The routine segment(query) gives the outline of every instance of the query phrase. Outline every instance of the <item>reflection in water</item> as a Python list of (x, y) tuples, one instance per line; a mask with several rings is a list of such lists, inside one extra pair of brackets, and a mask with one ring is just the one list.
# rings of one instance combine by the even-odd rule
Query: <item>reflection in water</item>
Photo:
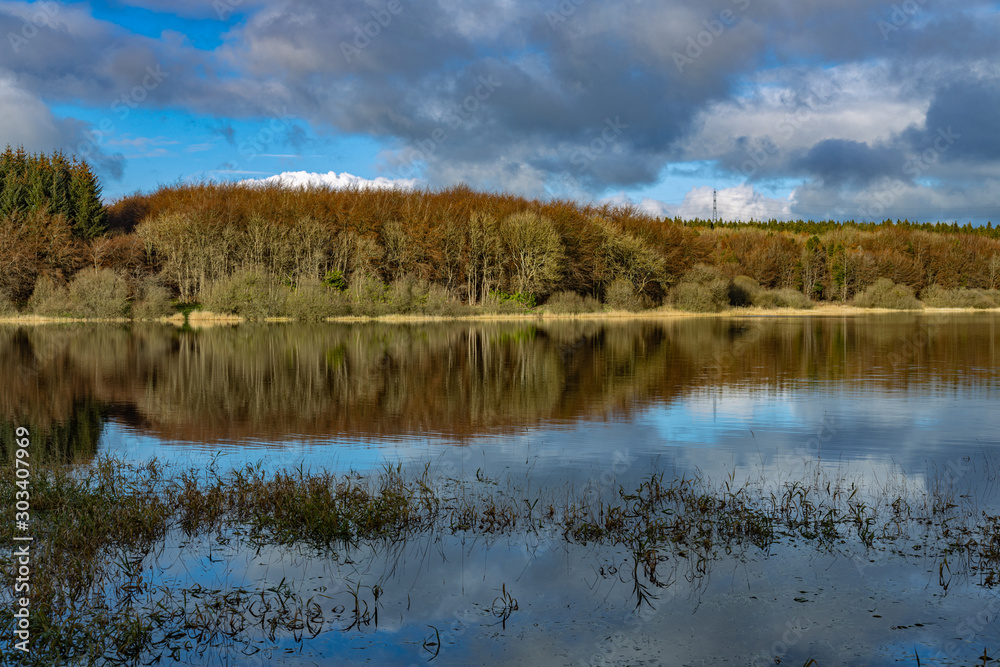
[[(179, 330), (168, 327), (79, 325), (0, 328), (0, 436), (8, 449), (13, 426), (32, 426), (34, 447), (56, 460), (87, 459), (99, 451), (168, 458), (189, 442), (256, 460), (263, 444), (271, 470), (282, 465), (275, 452), (290, 451), (313, 467), (327, 467), (341, 455), (346, 466), (375, 469), (395, 452), (432, 460), (436, 479), (523, 480), (526, 498), (584, 492), (593, 501), (617, 498), (620, 487), (657, 469), (681, 476), (695, 468), (719, 486), (760, 478), (762, 487), (800, 480), (797, 469), (835, 470), (846, 486), (868, 475), (862, 494), (895, 491), (952, 498), (965, 510), (995, 507), (999, 380), (996, 313), (828, 318), (791, 318), (271, 325)], [(310, 664), (318, 659), (354, 655), (385, 664), (423, 663), (437, 643), (436, 664), (547, 664), (716, 663), (738, 655), (791, 663), (914, 664), (914, 646), (938, 664), (964, 664), (999, 638), (991, 623), (963, 624), (963, 618), (994, 618), (1000, 606), (974, 576), (973, 562), (943, 564), (915, 539), (901, 540), (901, 551), (869, 552), (857, 541), (806, 549), (789, 540), (713, 556), (711, 569), (681, 560), (659, 564), (654, 585), (637, 550), (520, 528), (495, 539), (452, 529), (396, 545), (362, 544), (330, 550), (240, 544), (241, 535), (171, 538), (158, 556), (156, 582), (177, 589), (199, 584), (215, 592), (249, 590), (321, 600), (333, 629), (304, 642), (290, 629), (258, 660)], [(634, 611), (638, 570), (656, 599)]]
[(106, 406), (112, 421), (159, 440), (238, 444), (247, 440), (279, 442), (290, 437), (313, 440), (342, 436), (368, 438), (431, 434), (464, 441), (472, 437), (582, 420), (626, 421), (649, 406), (667, 406), (683, 397), (738, 394), (749, 389), (785, 392), (868, 390), (890, 397), (937, 391), (976, 390), (991, 398), (998, 380), (997, 315), (954, 315), (847, 318), (729, 319), (402, 324), (352, 324), (243, 326), (183, 331), (165, 327), (79, 325), (0, 329), (1, 418), (45, 427), (70, 421), (87, 404)]

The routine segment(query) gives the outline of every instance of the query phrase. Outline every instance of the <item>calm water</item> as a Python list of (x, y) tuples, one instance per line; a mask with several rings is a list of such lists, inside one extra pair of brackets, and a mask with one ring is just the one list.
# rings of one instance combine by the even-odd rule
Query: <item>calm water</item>
[[(62, 326), (0, 329), (0, 420), (32, 427), (47, 458), (80, 461), (105, 453), (139, 462), (154, 457), (178, 467), (238, 467), (256, 461), (273, 470), (290, 467), (367, 472), (398, 464), (461, 479), (484, 475), (536, 490), (595, 488), (609, 494), (657, 470), (674, 476), (696, 472), (714, 481), (756, 479), (775, 485), (821, 471), (875, 489), (898, 484), (919, 495), (944, 475), (983, 509), (996, 510), (995, 475), (1000, 445), (1000, 315), (963, 313), (946, 315), (617, 321), (245, 326), (183, 331), (166, 327)], [(709, 574), (693, 577), (680, 565), (671, 584), (657, 589), (655, 607), (636, 612), (631, 586), (617, 573), (630, 567), (628, 553), (517, 533), (494, 541), (441, 534), (388, 553), (378, 550), (322, 556), (275, 549), (240, 555), (240, 566), (220, 568), (189, 544), (161, 576), (222, 586), (257, 586), (284, 578), (302, 590), (382, 589), (379, 626), (329, 631), (301, 644), (287, 637), (257, 660), (303, 664), (366, 660), (379, 664), (424, 664), (430, 656), (422, 645), (432, 626), (442, 633), (436, 664), (749, 664), (769, 656), (800, 666), (810, 656), (824, 664), (916, 664), (967, 664), (1000, 639), (994, 620), (1000, 610), (994, 591), (966, 580), (941, 591), (936, 563), (887, 556), (862, 565), (840, 553), (779, 544), (770, 552), (720, 558)], [(504, 585), (518, 598), (518, 610), (503, 622), (490, 609)]]

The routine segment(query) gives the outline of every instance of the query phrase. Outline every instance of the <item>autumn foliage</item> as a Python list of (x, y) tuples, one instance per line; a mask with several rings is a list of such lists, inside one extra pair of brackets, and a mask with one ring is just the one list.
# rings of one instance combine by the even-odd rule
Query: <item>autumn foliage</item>
[(964, 289), (982, 290), (975, 303), (993, 301), (1000, 284), (1000, 234), (992, 227), (895, 223), (865, 224), (824, 222), (714, 223), (652, 217), (634, 206), (588, 205), (566, 200), (532, 200), (507, 193), (478, 192), (464, 186), (438, 190), (293, 188), (223, 183), (176, 185), (125, 197), (96, 213), (72, 197), (86, 181), (92, 195), (100, 189), (85, 163), (8, 151), (3, 157), (3, 202), (22, 202), (0, 210), (0, 296), (24, 305), (44, 278), (45, 289), (67, 289), (82, 268), (115, 273), (124, 283), (90, 277), (92, 284), (114, 284), (133, 304), (154, 293), (158, 305), (168, 296), (185, 303), (210, 302), (224, 310), (262, 316), (288, 314), (314, 320), (336, 314), (383, 314), (399, 307), (411, 312), (450, 314), (459, 305), (493, 308), (543, 305), (555, 295), (554, 308), (601, 302), (627, 311), (670, 303), (693, 309), (759, 304), (802, 304), (793, 291), (812, 301), (850, 301), (883, 279), (921, 295), (926, 289), (939, 302), (966, 303)]

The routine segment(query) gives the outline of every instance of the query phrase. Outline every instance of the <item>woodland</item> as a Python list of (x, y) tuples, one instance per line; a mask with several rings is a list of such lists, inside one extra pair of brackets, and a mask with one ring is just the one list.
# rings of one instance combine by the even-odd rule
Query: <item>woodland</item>
[(880, 223), (819, 221), (721, 222), (656, 218), (631, 205), (585, 204), (568, 200), (531, 200), (511, 193), (475, 191), (463, 185), (439, 190), (298, 188), (214, 182), (169, 185), (102, 204), (100, 183), (88, 162), (57, 154), (32, 154), (8, 147), (0, 159), (0, 314), (149, 319), (197, 309), (255, 319), (286, 317), (303, 320), (396, 314), (451, 315), (537, 311), (555, 313), (638, 311), (663, 307), (702, 312), (744, 307), (807, 308), (826, 302), (901, 309), (932, 307), (997, 308), (1000, 302), (1000, 231), (996, 227), (886, 220)]

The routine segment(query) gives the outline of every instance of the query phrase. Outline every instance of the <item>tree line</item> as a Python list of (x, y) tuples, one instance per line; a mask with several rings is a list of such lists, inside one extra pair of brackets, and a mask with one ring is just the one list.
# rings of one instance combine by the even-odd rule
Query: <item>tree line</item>
[(142, 302), (146, 315), (169, 312), (172, 303), (206, 303), (218, 310), (249, 314), (251, 304), (267, 304), (253, 312), (263, 315), (291, 314), (292, 303), (305, 315), (365, 314), (364, 304), (380, 304), (381, 310), (427, 308), (428, 302), (475, 307), (577, 302), (633, 309), (671, 302), (681, 285), (702, 284), (717, 292), (741, 284), (749, 289), (796, 291), (810, 301), (848, 302), (883, 279), (919, 294), (927, 290), (997, 290), (1000, 286), (1000, 237), (996, 228), (885, 221), (879, 224), (822, 222), (713, 223), (652, 217), (634, 206), (533, 200), (508, 193), (480, 192), (464, 186), (433, 190), (291, 188), (223, 183), (173, 185), (124, 197), (106, 207), (100, 205), (100, 187), (87, 162), (9, 150), (0, 157), (0, 296), (8, 305), (69, 315), (76, 295), (96, 289), (114, 291), (115, 314), (123, 316)]

